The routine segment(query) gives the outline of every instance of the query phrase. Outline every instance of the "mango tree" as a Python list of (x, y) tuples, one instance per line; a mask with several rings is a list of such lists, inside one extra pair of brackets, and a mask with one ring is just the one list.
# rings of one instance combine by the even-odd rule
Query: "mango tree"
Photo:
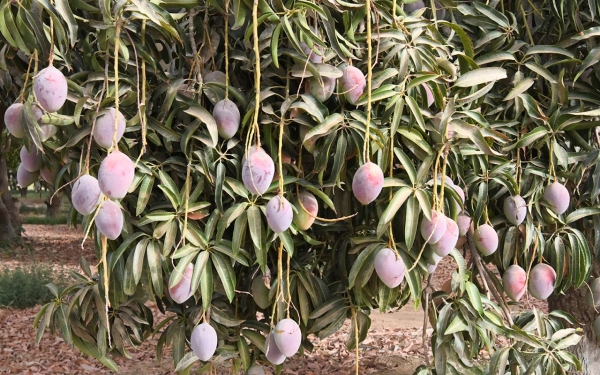
[[(272, 364), (281, 372), (287, 358), (312, 348), (310, 336), (328, 337), (351, 320), (347, 346), (360, 355), (358, 344), (368, 335), (371, 310), (391, 311), (409, 303), (424, 309), (434, 332), (429, 343), (435, 359), (416, 369), (418, 374), (559, 373), (580, 369), (592, 375), (597, 348), (591, 332), (592, 310), (600, 295), (592, 283), (587, 301), (573, 305), (586, 324), (584, 332), (570, 313), (562, 311), (510, 310), (530, 298), (557, 298), (573, 288), (587, 288), (600, 247), (600, 186), (598, 118), (598, 4), (594, 2), (476, 2), (323, 1), (135, 0), (119, 2), (4, 0), (0, 5), (0, 70), (4, 105), (13, 111), (3, 119), (12, 136), (26, 140), (18, 182), (24, 186), (43, 174), (72, 198), (71, 217), (94, 242), (99, 261), (97, 271), (84, 258), (71, 286), (61, 290), (50, 285), (55, 297), (36, 317), (38, 342), (47, 329), (115, 371), (114, 356), (123, 356), (154, 333), (159, 335), (157, 355), (170, 345), (177, 372), (208, 371), (221, 365), (252, 373)], [(427, 287), (441, 258), (451, 256), (456, 264), (450, 294)], [(478, 367), (472, 363), (485, 348), (491, 355), (490, 362)], [(580, 342), (591, 343), (579, 358), (567, 350)], [(155, 325), (150, 303), (168, 317)], [(496, 339), (502, 335), (511, 345), (502, 347)]]

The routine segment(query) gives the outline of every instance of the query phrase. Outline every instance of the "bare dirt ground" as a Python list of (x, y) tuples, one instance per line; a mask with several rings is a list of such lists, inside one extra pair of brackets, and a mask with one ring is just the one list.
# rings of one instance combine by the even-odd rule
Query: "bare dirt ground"
[[(32, 327), (34, 318), (41, 307), (22, 310), (0, 309), (0, 374), (99, 374), (111, 373), (93, 358), (84, 355), (65, 344), (60, 336), (46, 333), (38, 348), (35, 344), (35, 332)], [(424, 349), (422, 341), (423, 309), (415, 310), (412, 303), (399, 311), (385, 314), (373, 311), (371, 329), (367, 338), (360, 346), (360, 374), (401, 375), (411, 375), (415, 368), (424, 362)], [(92, 264), (97, 263), (92, 242), (88, 240), (81, 248), (82, 236), (80, 230), (63, 226), (25, 225), (26, 246), (7, 253), (0, 252), (0, 268), (5, 267), (13, 268), (33, 263), (45, 263), (66, 274), (71, 270), (79, 270), (79, 260), (82, 255)], [(314, 337), (310, 338), (315, 345), (315, 351), (302, 357), (298, 356), (286, 361), (283, 374), (298, 375), (354, 374), (355, 354), (347, 350), (345, 344), (350, 329), (348, 323), (338, 333), (323, 340)], [(138, 348), (129, 350), (133, 359), (115, 358), (122, 374), (140, 374), (149, 375), (174, 373), (169, 349), (164, 352), (162, 364), (156, 360), (156, 339), (150, 339)], [(433, 281), (434, 286), (439, 287), (449, 278), (455, 267), (450, 257), (446, 257), (439, 266)], [(221, 369), (218, 374), (230, 374), (229, 370)], [(158, 319), (162, 320), (159, 312), (155, 311)]]

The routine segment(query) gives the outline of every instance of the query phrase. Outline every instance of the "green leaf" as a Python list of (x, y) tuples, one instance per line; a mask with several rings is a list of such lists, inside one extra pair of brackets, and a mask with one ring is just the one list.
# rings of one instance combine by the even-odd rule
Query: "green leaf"
[(225, 312), (215, 306), (213, 306), (211, 310), (211, 319), (218, 323), (227, 327), (236, 327), (240, 325), (240, 324), (244, 322), (243, 320), (236, 319), (230, 316)]
[(236, 276), (233, 269), (231, 265), (231, 261), (221, 254), (215, 253), (211, 253), (211, 258), (219, 275), (227, 296), (229, 302), (232, 302), (235, 295)]
[(161, 182), (159, 186), (170, 200), (174, 208), (176, 209), (180, 206), (182, 202), (181, 202), (179, 194), (179, 190), (176, 185), (172, 178), (166, 173), (162, 170), (159, 170), (159, 178)]
[(138, 193), (138, 197), (136, 207), (136, 216), (139, 216), (145, 209), (147, 205), (151, 195), (154, 182), (154, 177), (150, 175), (145, 175), (142, 179)]
[(570, 224), (579, 220), (585, 217), (595, 215), (600, 215), (600, 208), (596, 207), (584, 207), (586, 208), (581, 208), (576, 210), (572, 212), (567, 216), (566, 223)]
[(483, 3), (475, 2), (472, 6), (499, 26), (503, 28), (508, 28), (510, 24), (508, 18), (504, 14), (489, 6)]
[(497, 67), (490, 67), (486, 68), (481, 68), (473, 70), (464, 74), (459, 77), (455, 84), (458, 87), (472, 87), (481, 84), (496, 81), (507, 78), (507, 74), (505, 69)]
[(555, 350), (563, 350), (576, 345), (581, 341), (582, 337), (582, 336), (576, 333), (572, 333), (564, 338), (557, 342), (555, 346)]
[(574, 57), (573, 53), (563, 48), (557, 46), (551, 45), (536, 45), (529, 48), (525, 54), (526, 56), (534, 54), (557, 54), (566, 56), (570, 58)]
[(243, 370), (248, 370), (248, 369), (251, 365), (251, 356), (248, 345), (245, 338), (241, 335), (238, 339), (237, 344), (237, 350), (240, 356), (240, 358), (242, 362)]
[[(365, 279), (369, 278), (372, 272), (367, 275), (364, 274), (365, 270), (374, 264), (374, 260), (377, 248), (376, 246), (369, 246), (360, 253), (358, 257), (353, 264), (348, 277), (348, 286), (351, 290), (354, 286), (355, 282), (360, 274), (362, 273), (361, 278)], [(360, 284), (359, 287), (363, 287)]]
[(62, 17), (65, 21), (69, 30), (71, 45), (72, 48), (78, 40), (77, 36), (78, 26), (74, 15), (69, 5), (68, 0), (55, 0), (54, 3), (58, 12)]
[(33, 143), (36, 148), (42, 152), (44, 150), (42, 145), (41, 138), (41, 131), (36, 118), (33, 111), (33, 107), (31, 102), (28, 101), (23, 104), (23, 114), (21, 117), (21, 122), (27, 136)]
[(314, 127), (314, 128), (307, 132), (302, 142), (305, 143), (312, 138), (318, 138), (328, 134), (340, 125), (341, 125), (344, 119), (342, 115), (338, 113), (335, 113), (325, 118), (319, 125)]
[(381, 237), (386, 230), (389, 224), (406, 200), (412, 193), (412, 189), (406, 187), (402, 187), (395, 192), (392, 198), (384, 211), (381, 216), (379, 222), (377, 226), (377, 237)]
[(405, 233), (405, 241), (406, 247), (410, 250), (412, 249), (416, 238), (418, 225), (419, 209), (420, 208), (419, 203), (417, 199), (413, 194), (407, 200), (406, 208)]
[(196, 118), (206, 125), (206, 127), (209, 133), (211, 142), (207, 144), (210, 147), (214, 147), (217, 145), (218, 137), (218, 131), (216, 123), (214, 117), (205, 109), (199, 106), (192, 106), (184, 112)]
[(215, 201), (217, 208), (220, 212), (224, 212), (223, 203), (223, 199), (222, 195), (223, 191), (223, 187), (225, 179), (226, 168), (223, 162), (217, 164), (216, 170), (215, 191), (214, 189), (215, 197)]
[(197, 254), (188, 254), (188, 255), (180, 259), (173, 271), (170, 280), (168, 288), (172, 288), (180, 282), (184, 276), (188, 266), (196, 255)]
[(534, 83), (533, 79), (529, 77), (527, 77), (519, 82), (509, 93), (503, 100), (506, 101), (513, 99), (517, 97), (522, 93), (526, 92)]
[(327, 35), (327, 39), (331, 44), (331, 48), (335, 51), (339, 58), (345, 61), (349, 58), (354, 57), (351, 53), (347, 53), (342, 47), (339, 42), (336, 31), (335, 20), (327, 6), (322, 6), (321, 9), (325, 12), (326, 16), (319, 14), (319, 16), (323, 22), (322, 23), (324, 29)]
[(538, 74), (553, 84), (556, 84), (557, 82), (556, 78), (552, 75), (552, 73), (542, 66), (534, 62), (529, 62), (524, 65), (532, 71)]
[(425, 129), (425, 124), (420, 108), (419, 108), (417, 103), (414, 98), (410, 96), (405, 96), (405, 100), (410, 110), (413, 117), (423, 132)]
[(182, 371), (188, 368), (193, 364), (198, 361), (199, 361), (199, 358), (193, 353), (195, 352), (190, 352), (183, 356), (183, 357), (177, 364), (175, 370), (177, 372)]
[(475, 61), (479, 66), (495, 62), (502, 61), (516, 61), (514, 55), (508, 52), (502, 51), (495, 51), (486, 54), (475, 59)]
[(258, 251), (257, 256), (257, 260), (262, 269), (266, 264), (266, 251), (262, 251), (263, 247), (263, 236), (264, 232), (262, 218), (260, 211), (260, 209), (256, 206), (253, 205), (247, 208), (248, 224), (251, 238), (253, 242), (255, 248)]
[(138, 242), (134, 251), (134, 257), (132, 265), (132, 273), (134, 278), (134, 282), (137, 286), (141, 278), (142, 274), (145, 255), (147, 250), (146, 251), (147, 246), (150, 241), (150, 238), (144, 238)]
[(243, 26), (245, 22), (246, 19), (247, 9), (243, 1), (241, 0), (233, 0), (233, 13), (234, 19), (235, 21), (233, 25), (231, 26), (232, 30), (237, 30)]
[(600, 61), (600, 47), (594, 47), (588, 54), (583, 61), (574, 79), (575, 82), (589, 67), (590, 67), (594, 65), (599, 61)]
[[(273, 60), (273, 63), (276, 68), (279, 68), (278, 52), (279, 38), (282, 29), (282, 25), (280, 22), (275, 28), (272, 33), (270, 48), (271, 46), (271, 56)], [(240, 2), (242, 1), (240, 0), (236, 0)]]
[(212, 302), (213, 288), (213, 271), (212, 266), (211, 257), (207, 257), (206, 264), (200, 275), (200, 285), (202, 300), (202, 305), (205, 312), (210, 308)]
[(479, 128), (475, 126), (458, 119), (454, 119), (451, 123), (455, 131), (462, 135), (466, 135), (479, 149), (481, 151), (488, 155), (497, 156), (502, 155), (490, 147), (484, 138)]
[(504, 375), (505, 373), (511, 348), (509, 347), (505, 347), (496, 351), (491, 358), (489, 368), (489, 375)]
[(457, 314), (450, 324), (447, 326), (444, 332), (444, 335), (451, 335), (457, 332), (463, 331), (467, 331), (468, 330), (468, 326), (463, 317), (459, 314)]
[(479, 292), (479, 290), (476, 285), (469, 281), (468, 280), (465, 284), (466, 290), (468, 294), (470, 301), (473, 306), (482, 317), (483, 315), (483, 306), (481, 300), (481, 296)]
[(333, 309), (335, 309), (341, 306), (346, 305), (347, 301), (346, 298), (338, 296), (326, 301), (322, 304), (316, 307), (311, 313), (309, 317), (311, 319), (316, 319), (320, 317), (324, 314)]
[(445, 21), (438, 21), (439, 24), (448, 27), (454, 31), (461, 41), (463, 45), (463, 49), (466, 56), (471, 59), (474, 57), (474, 50), (472, 40), (470, 36), (466, 32), (462, 26), (458, 24)]
[(412, 161), (400, 148), (395, 148), (394, 153), (401, 163), (409, 177), (410, 180), (413, 185), (417, 184), (418, 180), (417, 179), (417, 173), (414, 165)]
[(545, 136), (548, 132), (546, 128), (542, 126), (539, 126), (534, 129), (526, 134), (525, 136), (521, 137), (518, 141), (513, 144), (509, 146), (504, 148), (504, 151), (509, 151), (516, 148), (522, 148), (528, 146), (537, 140)]
[(210, 254), (208, 251), (203, 251), (198, 254), (196, 260), (194, 267), (194, 273), (193, 271), (190, 287), (190, 291), (193, 295), (201, 284), (201, 278), (208, 263), (209, 262)]
[(161, 298), (163, 294), (163, 282), (161, 260), (161, 254), (159, 250), (158, 244), (153, 241), (149, 242), (146, 251), (146, 256), (148, 263), (152, 284), (154, 288), (154, 292)]

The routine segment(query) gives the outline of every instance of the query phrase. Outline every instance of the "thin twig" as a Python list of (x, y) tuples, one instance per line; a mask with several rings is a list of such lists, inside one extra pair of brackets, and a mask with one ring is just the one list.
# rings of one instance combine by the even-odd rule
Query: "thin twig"
[(429, 301), (431, 293), (430, 288), (433, 274), (432, 273), (428, 275), (427, 286), (425, 289), (425, 304), (423, 324), (422, 333), (422, 342), (423, 342), (425, 361), (428, 368), (430, 364), (428, 352), (429, 348), (427, 340), (427, 333), (426, 333), (429, 321), (428, 312), (429, 314), (429, 305), (430, 301)]

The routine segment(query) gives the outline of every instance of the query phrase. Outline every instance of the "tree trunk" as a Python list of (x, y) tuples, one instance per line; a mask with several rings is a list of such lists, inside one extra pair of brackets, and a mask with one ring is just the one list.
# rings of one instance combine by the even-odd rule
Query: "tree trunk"
[[(5, 138), (5, 126), (3, 120), (0, 124), (0, 242), (5, 243), (14, 241), (16, 237), (20, 236), (20, 230), (21, 222), (18, 209), (10, 193), (9, 187), (8, 170), (6, 160), (6, 155), (10, 148), (10, 140)], [(0, 119), (4, 118), (5, 107), (0, 107)]]
[[(46, 216), (48, 218), (55, 218), (59, 216), (60, 215), (61, 201), (61, 194), (56, 194), (53, 198), (52, 195), (54, 194), (54, 190), (50, 188), (48, 199), (47, 197), (44, 203), (45, 203), (47, 207)], [(50, 202), (51, 197), (52, 197), (52, 201)]]
[(21, 187), (23, 188), (19, 188), (20, 192), (20, 194), (21, 198), (25, 198), (27, 197), (27, 193), (28, 189), (27, 187)]
[[(572, 289), (568, 291), (563, 295), (557, 295), (553, 294), (548, 300), (549, 307), (550, 311), (555, 310), (562, 310), (571, 314), (583, 325), (584, 333), (583, 339), (570, 351), (581, 361), (582, 367), (582, 372), (573, 372), (570, 374), (585, 375), (596, 375), (600, 374), (600, 341), (596, 339), (593, 329), (593, 322), (597, 315), (594, 308), (590, 308), (586, 303), (586, 296), (589, 289), (587, 285), (577, 290)], [(592, 274), (594, 278), (600, 276), (600, 263), (594, 262)]]

